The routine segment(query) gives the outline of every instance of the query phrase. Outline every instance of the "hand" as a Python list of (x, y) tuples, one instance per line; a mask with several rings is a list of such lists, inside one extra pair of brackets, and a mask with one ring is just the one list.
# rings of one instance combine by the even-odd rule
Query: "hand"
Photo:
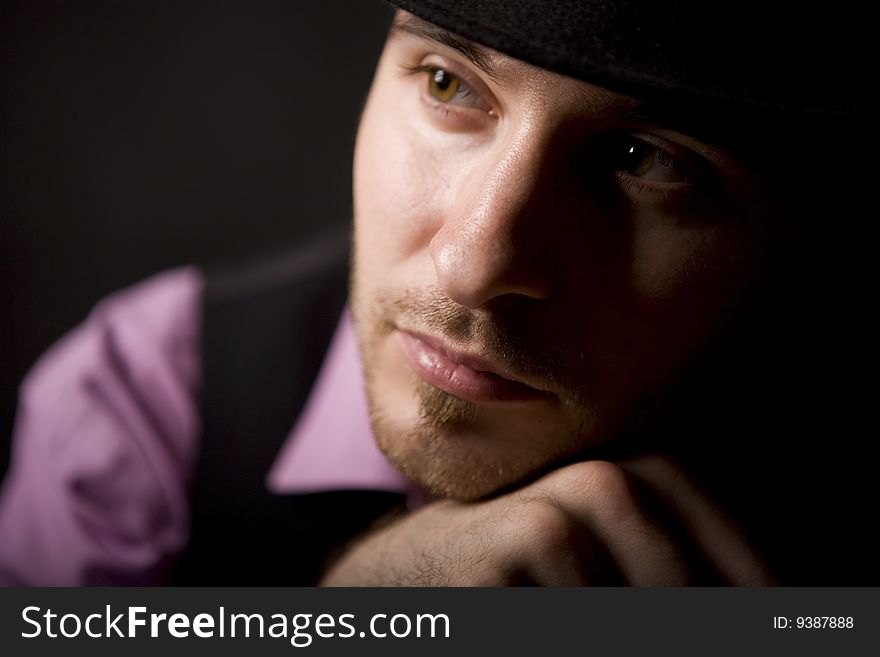
[(583, 461), (556, 470), (520, 489), (481, 503), (435, 502), (366, 537), (341, 558), (321, 583), (331, 586), (505, 586), (523, 584), (554, 586), (621, 584), (644, 586), (666, 586), (714, 583), (741, 585), (767, 585), (776, 583), (741, 531), (677, 466), (664, 458), (652, 456), (617, 464), (604, 461)]

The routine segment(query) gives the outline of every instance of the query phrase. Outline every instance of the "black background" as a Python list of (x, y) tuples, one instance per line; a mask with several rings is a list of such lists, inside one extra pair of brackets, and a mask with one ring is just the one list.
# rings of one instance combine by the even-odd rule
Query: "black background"
[(213, 264), (279, 250), (324, 225), (349, 221), (351, 209), (350, 161), (357, 120), (392, 11), (383, 0), (131, 1), (46, 2), (0, 1), (0, 293), (3, 301), (0, 352), (0, 473), (6, 468), (18, 383), (41, 352), (83, 318), (100, 297), (161, 269), (190, 262)]

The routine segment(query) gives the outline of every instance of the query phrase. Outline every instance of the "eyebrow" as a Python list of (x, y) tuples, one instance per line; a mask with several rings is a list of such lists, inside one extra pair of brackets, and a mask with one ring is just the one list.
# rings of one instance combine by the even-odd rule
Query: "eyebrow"
[[(401, 33), (436, 42), (458, 52), (472, 64), (501, 86), (510, 82), (510, 78), (500, 72), (494, 63), (491, 50), (472, 41), (406, 12), (398, 12), (389, 31), (390, 37)], [(635, 106), (626, 100), (626, 95), (613, 92), (597, 85), (592, 85), (611, 95), (611, 100), (606, 107), (596, 108), (594, 116), (665, 128), (686, 136), (692, 135), (695, 131), (678, 129), (675, 127), (685, 122), (678, 115), (681, 110), (673, 111), (666, 107), (638, 98)], [(701, 139), (700, 132), (690, 137), (729, 159), (736, 159), (726, 141), (710, 134)], [(595, 91), (590, 93), (582, 91), (583, 103), (595, 106)]]
[(456, 51), (466, 58), (472, 65), (479, 69), (494, 81), (500, 84), (504, 83), (504, 78), (492, 62), (492, 57), (488, 49), (473, 42), (410, 14), (401, 14), (394, 20), (389, 34), (402, 33), (433, 41)]

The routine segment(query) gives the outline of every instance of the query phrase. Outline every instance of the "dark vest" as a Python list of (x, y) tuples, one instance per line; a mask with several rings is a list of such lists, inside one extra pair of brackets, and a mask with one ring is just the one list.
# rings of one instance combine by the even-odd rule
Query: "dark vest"
[(263, 480), (305, 404), (346, 301), (348, 269), (348, 236), (339, 234), (314, 243), (281, 260), (230, 274), (207, 273), (203, 298), (202, 351), (202, 442), (192, 493), (191, 536), (189, 546), (175, 570), (175, 583), (191, 585), (314, 585), (330, 560), (353, 538), (365, 531), (376, 519), (404, 503), (401, 495), (371, 491), (343, 491), (306, 495), (274, 495), (267, 490)]

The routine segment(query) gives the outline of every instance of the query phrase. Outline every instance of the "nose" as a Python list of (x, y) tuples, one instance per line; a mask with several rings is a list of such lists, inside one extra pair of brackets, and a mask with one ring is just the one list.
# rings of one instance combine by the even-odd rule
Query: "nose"
[(471, 309), (481, 308), (504, 297), (538, 301), (549, 297), (552, 291), (552, 255), (547, 247), (552, 229), (547, 218), (552, 214), (548, 164), (537, 146), (524, 139), (499, 149), (496, 156), (489, 156), (463, 179), (457, 196), (430, 242), (428, 251), (434, 263), (439, 285), (452, 300)]

